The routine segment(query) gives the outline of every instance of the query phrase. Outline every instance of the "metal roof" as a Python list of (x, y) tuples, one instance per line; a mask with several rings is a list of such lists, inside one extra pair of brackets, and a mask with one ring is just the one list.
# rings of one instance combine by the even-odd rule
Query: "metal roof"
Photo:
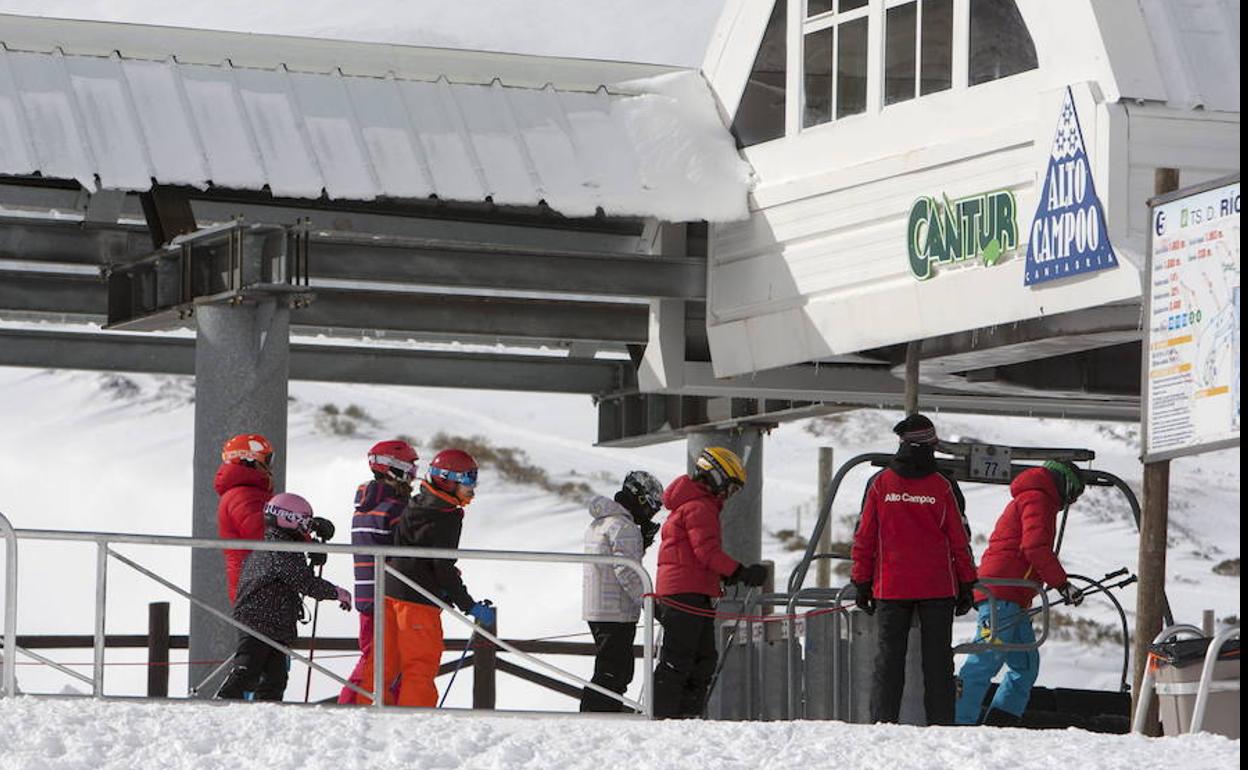
[(153, 183), (269, 191), (278, 197), (362, 200), (429, 197), (530, 206), (543, 202), (567, 216), (592, 216), (599, 207), (609, 215), (721, 221), (745, 216), (748, 172), (721, 120), (709, 89), (697, 72), (655, 66), (98, 23), (0, 16), (0, 173), (74, 179), (89, 189), (147, 190)]

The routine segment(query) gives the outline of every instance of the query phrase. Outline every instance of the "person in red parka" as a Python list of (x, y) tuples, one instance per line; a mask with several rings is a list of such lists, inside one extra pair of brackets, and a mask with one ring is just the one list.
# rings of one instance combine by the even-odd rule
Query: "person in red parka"
[(930, 419), (915, 413), (893, 426), (901, 444), (889, 466), (871, 478), (852, 546), (852, 577), (859, 609), (877, 616), (877, 644), (870, 706), (872, 722), (898, 722), (903, 691), (908, 640), (913, 617), (917, 614), (920, 626), (925, 708), (927, 724), (953, 724), (955, 702), (951, 629), (955, 612), (963, 615), (971, 609), (971, 589), (977, 575), (957, 501), (949, 481), (937, 469), (934, 452), (938, 439)]
[(721, 582), (761, 586), (767, 575), (762, 564), (743, 566), (721, 550), (720, 514), (725, 501), (746, 484), (745, 469), (738, 455), (723, 447), (707, 447), (695, 461), (695, 474), (678, 476), (665, 490), (662, 503), (671, 511), (661, 529), (656, 591), (660, 597), (695, 611), (687, 612), (665, 603), (658, 611), (664, 634), (654, 680), (654, 715), (658, 718), (694, 718), (701, 717), (717, 663), (712, 600), (722, 595)]
[[(263, 540), (265, 529), (263, 507), (272, 495), (272, 479), (270, 469), (274, 449), (264, 436), (257, 434), (239, 434), (226, 441), (222, 451), (222, 464), (215, 475), (214, 488), (220, 497), (217, 514), (219, 538), (227, 539)], [(245, 549), (226, 549), (225, 554), (228, 593), (231, 604), (235, 603), (238, 583), (246, 556), (252, 551)]]
[[(1035, 580), (1058, 590), (1068, 604), (1079, 605), (1083, 594), (1071, 585), (1054, 549), (1058, 512), (1078, 499), (1085, 487), (1079, 468), (1066, 461), (1047, 461), (1042, 468), (1031, 468), (1019, 474), (1010, 485), (1012, 498), (999, 517), (981, 561), (979, 577)], [(961, 691), (957, 702), (956, 717), (959, 724), (979, 724), (982, 701), (991, 680), (1004, 663), (1008, 670), (982, 723), (1003, 726), (1019, 725), (1039, 670), (1039, 652), (1033, 650), (985, 651), (969, 656), (959, 672)], [(1026, 613), (1037, 592), (1030, 587), (990, 586), (996, 602), (997, 625), (995, 638), (991, 625), (991, 607), (985, 592), (974, 592), (978, 611), (977, 641), (991, 640), (1005, 644), (1035, 644), (1034, 630)]]

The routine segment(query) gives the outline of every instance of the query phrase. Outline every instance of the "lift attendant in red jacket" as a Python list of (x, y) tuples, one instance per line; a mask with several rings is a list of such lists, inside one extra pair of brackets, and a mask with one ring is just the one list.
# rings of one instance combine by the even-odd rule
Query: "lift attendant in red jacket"
[(743, 566), (721, 550), (720, 514), (725, 501), (743, 487), (747, 477), (739, 456), (723, 447), (707, 447), (695, 461), (695, 474), (677, 477), (664, 492), (663, 503), (671, 511), (661, 530), (662, 542), (659, 550), (656, 594), (702, 611), (697, 614), (662, 605), (658, 616), (665, 632), (654, 679), (654, 713), (659, 718), (696, 718), (702, 714), (717, 661), (711, 600), (722, 595), (721, 581), (758, 586), (764, 582), (767, 570), (761, 565)]
[[(222, 464), (215, 475), (214, 488), (220, 497), (217, 514), (219, 538), (227, 539), (263, 540), (265, 529), (263, 507), (272, 495), (271, 464), (274, 449), (264, 436), (257, 434), (239, 434), (227, 440), (222, 449)], [(226, 565), (228, 594), (231, 604), (235, 602), (238, 583), (244, 561), (251, 550), (239, 549), (226, 549), (224, 553)]]
[(914, 614), (918, 615), (921, 631), (925, 708), (928, 724), (952, 724), (954, 720), (952, 625), (955, 608), (962, 615), (971, 608), (971, 589), (976, 573), (957, 503), (949, 481), (936, 469), (934, 454), (937, 437), (931, 421), (915, 413), (893, 427), (902, 441), (892, 463), (870, 481), (852, 548), (852, 577), (859, 607), (871, 615), (878, 607), (877, 630), (878, 643), (871, 699), (872, 722), (896, 722), (899, 718), (909, 632)]

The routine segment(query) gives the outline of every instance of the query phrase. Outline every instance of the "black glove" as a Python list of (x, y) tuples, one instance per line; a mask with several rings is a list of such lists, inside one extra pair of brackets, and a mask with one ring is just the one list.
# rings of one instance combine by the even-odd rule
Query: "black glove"
[(855, 601), (858, 608), (868, 615), (873, 615), (875, 608), (875, 601), (870, 582), (853, 583), (856, 590), (856, 597)]
[(955, 601), (955, 615), (962, 616), (970, 612), (974, 605), (973, 583), (960, 583), (957, 597)]
[(326, 564), (327, 560), (327, 554), (322, 552), (311, 552), (307, 554), (308, 562), (311, 567), (320, 567)]
[(1057, 588), (1057, 590), (1065, 602), (1071, 606), (1079, 606), (1083, 600), (1083, 592), (1079, 589), (1066, 582)]
[(750, 565), (739, 565), (734, 572), (725, 579), (725, 584), (732, 585), (738, 582), (750, 587), (757, 587), (761, 586), (766, 582), (767, 572), (766, 566), (762, 564), (754, 564)]
[(660, 525), (652, 521), (647, 520), (640, 523), (640, 528), (643, 541), (643, 550), (648, 548), (653, 544), (655, 537), (660, 530)]
[(310, 526), (311, 531), (322, 541), (329, 541), (334, 536), (335, 530), (334, 524), (329, 520), (322, 517), (313, 517)]

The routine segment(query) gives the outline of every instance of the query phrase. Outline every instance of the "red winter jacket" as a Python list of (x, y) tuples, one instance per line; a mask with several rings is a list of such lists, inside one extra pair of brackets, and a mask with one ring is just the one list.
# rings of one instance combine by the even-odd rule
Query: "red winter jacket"
[[(1057, 515), (1062, 506), (1058, 490), (1050, 472), (1043, 468), (1032, 468), (1018, 475), (1010, 485), (1012, 497), (996, 523), (980, 565), (979, 576), (986, 577), (1041, 580), (1049, 587), (1061, 586), (1067, 579), (1065, 571), (1053, 551)], [(1001, 586), (992, 588), (995, 597), (1029, 607), (1036, 593), (1030, 588)], [(975, 591), (976, 602), (987, 598), (983, 592)]]
[[(214, 480), (214, 488), (220, 497), (217, 514), (218, 534), (221, 539), (241, 539), (264, 540), (264, 530), (263, 507), (272, 494), (272, 484), (270, 476), (264, 471), (243, 465), (224, 463), (219, 467)], [(228, 591), (231, 604), (235, 601), (237, 586), (244, 562), (251, 550), (227, 549), (224, 553), (226, 565)]]
[(682, 475), (671, 482), (664, 493), (663, 504), (671, 511), (661, 528), (661, 543), (659, 551), (656, 593), (664, 596), (685, 593), (693, 593), (716, 597), (722, 595), (720, 579), (733, 573), (740, 564), (721, 550), (721, 530), (719, 517), (724, 502), (713, 495), (706, 486)]
[(976, 573), (958, 507), (949, 481), (937, 472), (917, 478), (905, 478), (891, 469), (884, 469), (870, 481), (852, 548), (852, 579), (854, 583), (871, 582), (874, 598), (904, 600), (956, 597), (959, 582), (969, 583), (975, 581)]

